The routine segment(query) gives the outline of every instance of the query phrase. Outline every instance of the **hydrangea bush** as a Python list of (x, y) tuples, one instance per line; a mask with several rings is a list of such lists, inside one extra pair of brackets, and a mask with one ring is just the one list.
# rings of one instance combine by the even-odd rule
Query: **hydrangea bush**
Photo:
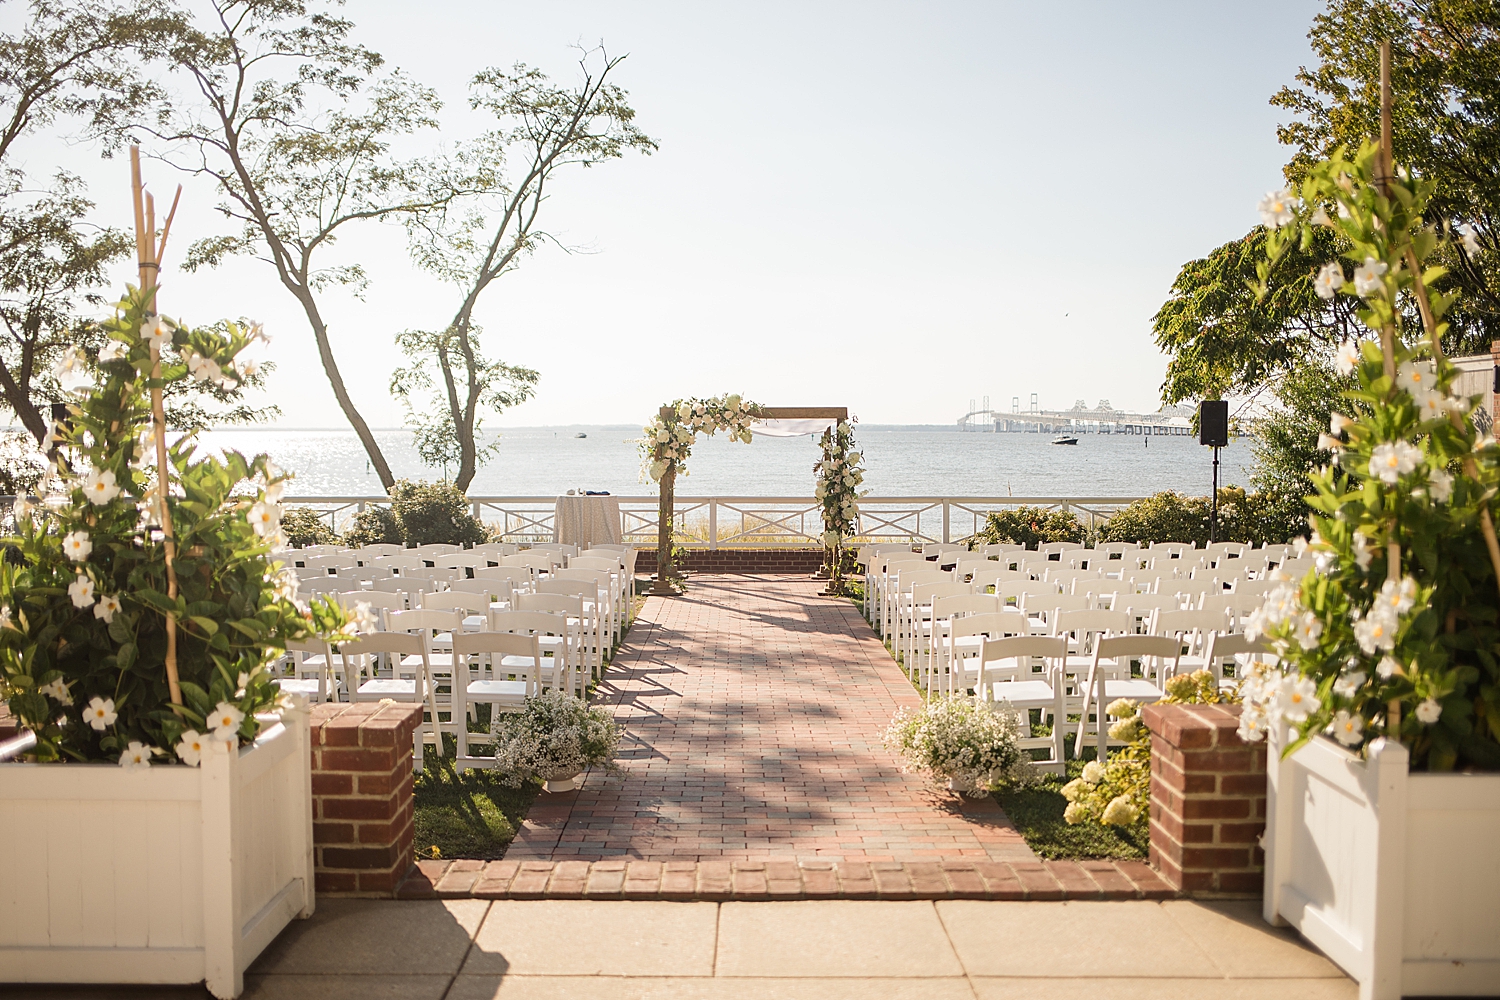
[[(1442, 355), (1443, 316), (1456, 296), (1433, 289), (1444, 270), (1423, 265), (1443, 238), (1424, 218), (1434, 184), (1401, 171), (1382, 184), (1376, 146), (1368, 145), (1351, 158), (1339, 153), (1313, 168), (1299, 192), (1274, 192), (1260, 206), (1273, 237), (1263, 279), (1283, 249), (1321, 226), (1336, 229), (1350, 265), (1331, 261), (1314, 279), (1322, 297), (1353, 296), (1360, 300), (1359, 318), (1379, 339), (1346, 343), (1337, 355), (1340, 368), (1359, 382), (1320, 443), (1334, 462), (1314, 476), (1312, 532), (1304, 547), (1316, 564), (1301, 580), (1286, 580), (1270, 594), (1246, 631), (1267, 636), (1282, 660), (1282, 668), (1254, 670), (1245, 679), (1241, 735), (1258, 740), (1273, 726), (1289, 726), (1285, 753), (1323, 733), (1357, 753), (1378, 734), (1400, 740), (1410, 750), (1414, 769), (1500, 768), (1500, 663), (1497, 659), (1497, 572), (1500, 556), (1489, 506), (1500, 482), (1500, 448), (1466, 419), (1474, 401), (1452, 393), (1456, 370)], [(1418, 316), (1424, 336), (1400, 337)]]
[(972, 794), (981, 796), (997, 785), (1024, 776), (1030, 763), (1017, 746), (1020, 730), (1015, 711), (1003, 702), (987, 706), (968, 699), (942, 699), (926, 703), (918, 710), (900, 709), (883, 736), (884, 745), (901, 759), (903, 771), (927, 774), (932, 780), (972, 785)]
[[(153, 314), (151, 296), (132, 289), (105, 325), (108, 340), (94, 357), (75, 347), (60, 360), (58, 375), (71, 397), (68, 420), (54, 431), (59, 447), (40, 508), (17, 501), (8, 558), (0, 564), (0, 695), (22, 724), (36, 733), (36, 760), (116, 761), (130, 769), (168, 762), (197, 765), (205, 741), (251, 741), (260, 729), (257, 714), (274, 708), (279, 698), (267, 669), (288, 641), (316, 634), (334, 641), (347, 638), (348, 617), (331, 602), (300, 603), (295, 575), (278, 561), (283, 475), (266, 456), (196, 456), (191, 434), (168, 447), (169, 488), (160, 490), (150, 388), (190, 380), (237, 383), (244, 366), (237, 355), (260, 336), (258, 327), (224, 324), (216, 329), (190, 329)], [(176, 543), (164, 536), (160, 502), (163, 491)], [(169, 646), (175, 658), (175, 680), (168, 675)], [(160, 379), (149, 377), (159, 353)]]
[(495, 769), (505, 784), (516, 788), (529, 779), (544, 781), (571, 777), (589, 768), (600, 767), (615, 768), (621, 731), (607, 710), (587, 703), (564, 692), (546, 692), (526, 701), (522, 711), (498, 715), (492, 727), (495, 752)]

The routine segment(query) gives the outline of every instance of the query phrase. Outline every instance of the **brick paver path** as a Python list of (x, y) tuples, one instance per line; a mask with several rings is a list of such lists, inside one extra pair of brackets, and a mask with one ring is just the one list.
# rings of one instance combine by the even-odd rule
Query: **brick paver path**
[(587, 861), (618, 859), (671, 862), (780, 860), (869, 862), (976, 861), (1035, 862), (1035, 857), (992, 799), (967, 799), (931, 789), (918, 776), (902, 774), (879, 740), (895, 709), (921, 702), (895, 662), (850, 601), (818, 596), (819, 584), (798, 576), (695, 576), (686, 596), (648, 599), (599, 694), (628, 732), (619, 774), (590, 773), (580, 791), (540, 798), (506, 856), (508, 860)]

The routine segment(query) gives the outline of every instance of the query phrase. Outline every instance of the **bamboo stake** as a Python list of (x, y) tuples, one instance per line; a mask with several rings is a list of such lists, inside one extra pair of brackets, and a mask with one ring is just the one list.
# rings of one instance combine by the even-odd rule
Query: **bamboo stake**
[[(149, 194), (145, 194), (141, 176), (139, 146), (132, 146), (130, 151), (139, 276), (143, 295), (151, 298), (152, 315), (157, 313), (154, 297), (160, 266), (160, 253), (164, 248), (181, 190), (180, 186), (159, 245), (156, 238), (154, 200)], [(152, 369), (151, 403), (157, 456), (157, 496), (159, 516), (164, 536), (165, 563), (168, 581), (168, 597), (177, 598), (178, 587), (175, 569), (175, 540), (167, 498), (169, 482), (169, 464), (166, 440), (163, 393), (159, 383), (161, 376), (160, 346), (153, 344), (150, 349)], [(165, 664), (171, 700), (174, 705), (183, 705), (177, 661), (176, 615), (169, 612), (166, 616), (167, 647)]]

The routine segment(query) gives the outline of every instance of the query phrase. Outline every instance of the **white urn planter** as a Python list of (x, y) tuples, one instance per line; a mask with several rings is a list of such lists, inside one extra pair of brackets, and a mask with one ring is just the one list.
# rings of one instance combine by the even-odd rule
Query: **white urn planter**
[(583, 773), (579, 771), (571, 774), (564, 774), (560, 772), (544, 782), (543, 788), (546, 793), (561, 793), (575, 790), (580, 787), (579, 776)]
[(1409, 752), (1398, 743), (1381, 739), (1370, 744), (1366, 761), (1324, 738), (1317, 738), (1283, 760), (1275, 741), (1269, 748), (1264, 915), (1269, 922), (1291, 924), (1359, 983), (1361, 1000), (1396, 1000), (1404, 995), (1493, 995), (1500, 986), (1500, 774), (1408, 773)]
[(115, 764), (0, 764), (0, 944), (0, 982), (187, 984), (202, 981), (217, 998), (233, 998), (243, 991), (243, 971), (294, 917), (310, 917), (314, 908), (309, 713), (303, 705), (270, 722), (254, 744), (234, 751), (224, 743), (205, 753), (200, 767), (158, 766), (129, 773)]

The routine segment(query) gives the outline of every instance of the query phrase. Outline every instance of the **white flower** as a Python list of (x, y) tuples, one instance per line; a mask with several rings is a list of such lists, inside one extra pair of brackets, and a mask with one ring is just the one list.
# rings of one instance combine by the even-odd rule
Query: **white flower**
[(1317, 448), (1320, 450), (1326, 450), (1336, 452), (1343, 450), (1344, 446), (1344, 442), (1337, 437), (1326, 434), (1320, 434), (1317, 440)]
[(102, 506), (112, 501), (120, 492), (114, 472), (110, 470), (91, 469), (80, 483), (87, 499), (96, 506)]
[(1438, 721), (1442, 713), (1441, 705), (1436, 699), (1428, 698), (1417, 706), (1414, 713), (1419, 721), (1425, 725), (1432, 725)]
[(1356, 341), (1345, 341), (1339, 347), (1336, 354), (1336, 365), (1340, 373), (1347, 375), (1353, 372), (1361, 357), (1359, 346)]
[(202, 756), (207, 747), (207, 741), (204, 736), (195, 730), (190, 729), (185, 731), (175, 749), (176, 754), (187, 766), (199, 766)]
[(1401, 665), (1394, 657), (1387, 655), (1380, 660), (1377, 666), (1377, 671), (1380, 677), (1387, 680), (1401, 672)]
[(92, 550), (92, 544), (87, 531), (81, 529), (64, 535), (62, 542), (62, 547), (65, 554), (71, 561), (80, 562), (88, 558)]
[(23, 520), (29, 517), (32, 511), (32, 506), (28, 500), (22, 496), (17, 496), (13, 504), (12, 512), (13, 518), (19, 528)]
[(215, 741), (238, 743), (238, 731), (245, 718), (244, 713), (235, 706), (227, 702), (220, 702), (206, 720), (213, 728), (212, 737)]
[(1340, 698), (1353, 699), (1366, 681), (1367, 675), (1362, 671), (1349, 671), (1340, 675), (1333, 685), (1333, 690)]
[(1317, 685), (1312, 679), (1299, 676), (1286, 678), (1282, 685), (1281, 698), (1282, 708), (1284, 717), (1288, 722), (1299, 723), (1306, 720), (1311, 713), (1316, 711), (1320, 703), (1316, 695)]
[(350, 618), (351, 624), (357, 633), (367, 633), (376, 631), (377, 627), (376, 617), (371, 610), (369, 602), (360, 601), (356, 603)]
[(249, 341), (259, 341), (269, 344), (271, 339), (265, 332), (262, 324), (256, 321), (252, 321), (246, 324), (245, 330)]
[(1453, 482), (1453, 476), (1444, 469), (1434, 469), (1429, 472), (1428, 483), (1429, 493), (1433, 500), (1440, 503), (1446, 503), (1451, 498)]
[(1330, 413), (1330, 432), (1335, 436), (1343, 434), (1346, 429), (1355, 422), (1351, 419), (1337, 412)]
[(1372, 655), (1378, 650), (1394, 650), (1397, 623), (1383, 615), (1373, 614), (1354, 623), (1353, 631), (1362, 650), (1368, 655)]
[(65, 706), (71, 706), (74, 700), (67, 685), (62, 678), (57, 678), (47, 684), (43, 685), (38, 689), (40, 693), (49, 697)]
[(127, 770), (135, 770), (147, 768), (151, 765), (151, 749), (138, 741), (132, 741), (121, 755), (118, 763)]
[(80, 609), (87, 608), (95, 603), (95, 586), (94, 581), (85, 575), (79, 573), (74, 582), (68, 586), (68, 593), (74, 606)]
[(1414, 400), (1423, 420), (1444, 419), (1452, 406), (1450, 398), (1437, 391), (1428, 390), (1420, 392), (1412, 393)]
[(110, 340), (99, 350), (98, 357), (99, 362), (106, 363), (125, 359), (128, 355), (128, 347), (120, 341)]
[(1420, 449), (1406, 441), (1385, 442), (1375, 447), (1369, 465), (1369, 475), (1391, 485), (1397, 483), (1400, 477), (1411, 473), (1422, 459), (1422, 453)]
[(245, 359), (247, 360), (237, 362), (237, 368), (241, 375), (246, 378), (253, 378), (259, 373), (260, 365), (255, 359)]
[(143, 323), (141, 330), (141, 336), (148, 346), (159, 351), (171, 339), (171, 324), (161, 316), (152, 316)]
[(251, 678), (251, 674), (241, 671), (238, 675), (236, 683), (237, 687), (235, 694), (235, 698), (243, 698), (247, 687)]
[(1357, 295), (1367, 298), (1382, 291), (1384, 287), (1382, 277), (1388, 270), (1387, 264), (1372, 257), (1367, 257), (1364, 263), (1356, 269), (1353, 279)]
[(1399, 367), (1397, 374), (1397, 384), (1404, 390), (1415, 396), (1419, 394), (1437, 390), (1438, 381), (1434, 365), (1430, 362), (1407, 362)]
[[(1331, 261), (1323, 266), (1318, 273), (1315, 280), (1315, 290), (1317, 295), (1324, 300), (1333, 300), (1347, 279), (1340, 263), (1336, 261)], [(1319, 212), (1323, 212), (1320, 206)]]
[(1474, 256), (1479, 253), (1481, 248), (1478, 239), (1478, 229), (1471, 223), (1463, 223), (1456, 227), (1461, 236), (1462, 243), (1467, 253)]
[(1302, 614), (1298, 620), (1294, 634), (1303, 649), (1308, 650), (1316, 648), (1324, 627), (1323, 623), (1311, 610)]
[(1085, 784), (1092, 785), (1096, 784), (1105, 777), (1105, 769), (1103, 764), (1096, 760), (1084, 764), (1081, 777)]
[(186, 359), (187, 366), (194, 380), (201, 382), (210, 381), (218, 383), (223, 380), (223, 371), (216, 361), (197, 354), (189, 354)]
[(92, 381), (86, 356), (75, 346), (70, 346), (54, 365), (53, 372), (63, 390), (69, 392), (80, 390), (91, 385)]
[(1263, 225), (1273, 229), (1286, 225), (1293, 221), (1296, 201), (1290, 190), (1285, 188), (1267, 193), (1257, 206)]
[(84, 710), (83, 717), (91, 727), (98, 731), (102, 731), (115, 723), (117, 717), (114, 700), (94, 696)]
[[(1399, 582), (1388, 580), (1384, 583), (1377, 599), (1379, 606), (1385, 613), (1397, 616), (1403, 615), (1411, 610), (1415, 602), (1417, 587), (1415, 579), (1407, 575)], [(1372, 615), (1379, 613), (1372, 608)]]
[(1131, 826), (1139, 817), (1139, 810), (1126, 795), (1119, 795), (1110, 801), (1101, 815), (1101, 822), (1106, 825), (1123, 826)]
[(1360, 569), (1368, 570), (1373, 560), (1374, 552), (1370, 545), (1368, 537), (1357, 530), (1352, 537), (1352, 542), (1355, 553), (1355, 560)]
[(1324, 206), (1320, 204), (1316, 208), (1309, 220), (1309, 224), (1316, 225), (1328, 226), (1332, 225), (1331, 219), (1328, 215)]
[(107, 624), (111, 622), (114, 614), (121, 610), (121, 603), (117, 595), (102, 595), (95, 606), (94, 613), (97, 618), (101, 619)]
[(1362, 742), (1364, 721), (1361, 715), (1344, 710), (1340, 710), (1336, 714), (1332, 724), (1332, 732), (1336, 739), (1341, 743), (1347, 746), (1354, 746)]
[(258, 535), (263, 536), (273, 533), (279, 528), (282, 516), (282, 508), (276, 503), (264, 501), (256, 502), (250, 509), (248, 516), (251, 524)]

